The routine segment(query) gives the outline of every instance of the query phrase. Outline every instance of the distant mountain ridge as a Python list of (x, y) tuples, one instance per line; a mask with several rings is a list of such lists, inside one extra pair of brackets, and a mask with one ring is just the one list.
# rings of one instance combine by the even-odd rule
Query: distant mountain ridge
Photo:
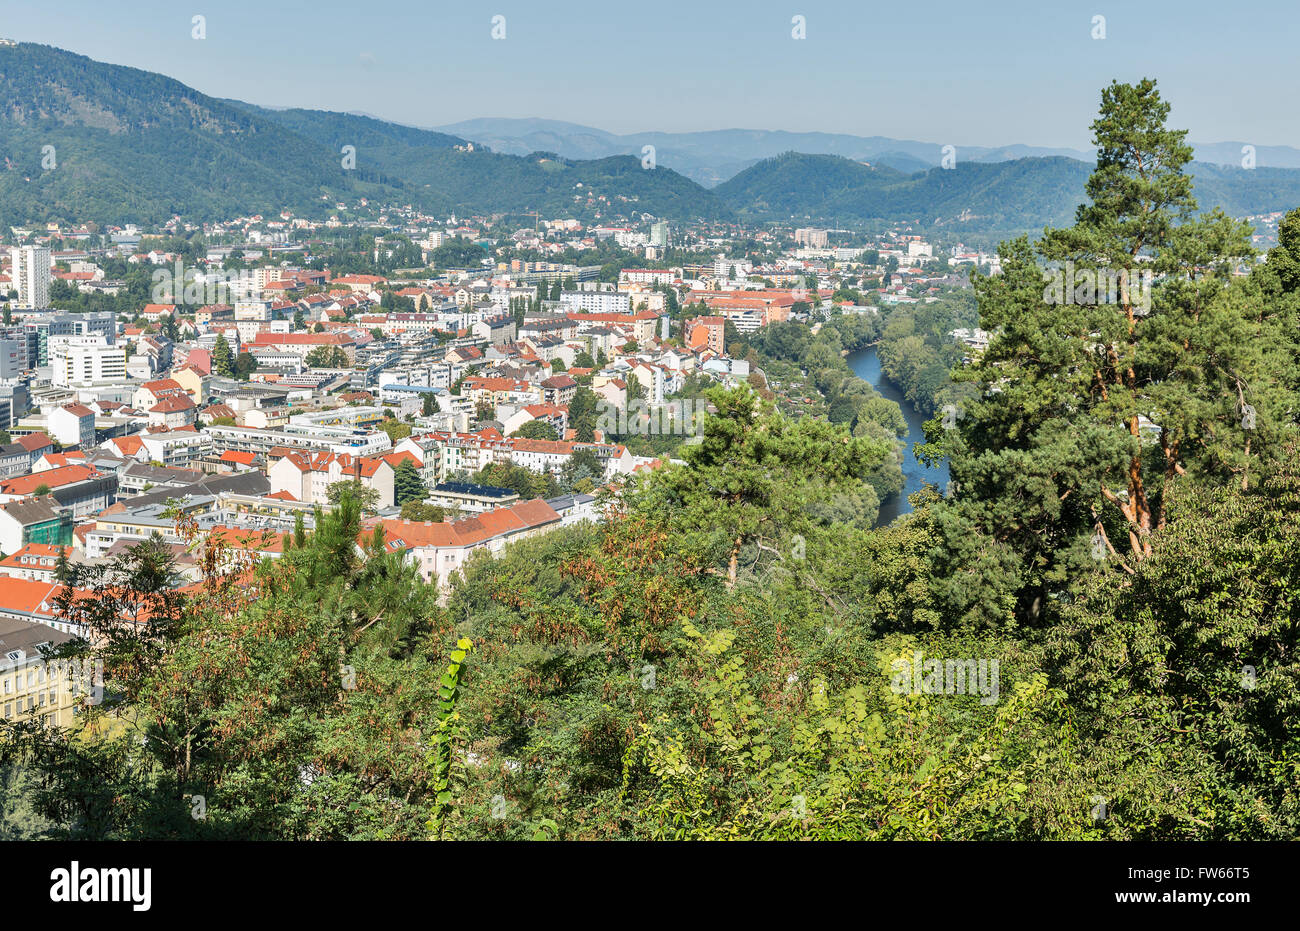
[[(870, 166), (835, 156), (787, 153), (759, 162), (712, 190), (743, 219), (755, 221), (811, 219), (908, 220), (943, 226), (966, 224), (996, 230), (1029, 229), (1070, 224), (1077, 205), (1085, 200), (1084, 187), (1093, 166), (1080, 160), (1058, 157), (989, 162), (958, 161), (952, 169), (939, 168), (907, 176), (885, 166)], [(1234, 216), (1255, 215), (1300, 205), (1300, 171), (1260, 168), (1251, 171), (1196, 162), (1191, 167), (1198, 202), (1202, 210), (1220, 207)]]
[[(289, 108), (277, 109), (210, 97), (162, 75), (92, 60), (60, 49), (27, 43), (0, 47), (0, 227), (38, 222), (156, 223), (175, 215), (202, 221), (290, 209), (300, 216), (321, 217), (361, 197), (411, 204), (428, 213), (503, 214), (601, 218), (644, 215), (728, 221), (909, 221), (986, 230), (1027, 230), (1068, 221), (1083, 196), (1088, 163), (1062, 154), (1006, 158), (1027, 147), (957, 148), (955, 169), (929, 167), (942, 154), (931, 144), (872, 137), (723, 130), (709, 133), (637, 135), (632, 153), (606, 151), (631, 139), (552, 120), (509, 121), (536, 146), (523, 153), (495, 152), (490, 133), (502, 121), (480, 120), (432, 131), (363, 115)], [(1224, 167), (1194, 164), (1200, 204), (1242, 215), (1288, 209), (1300, 203), (1300, 170), (1262, 167), (1248, 172), (1230, 162)], [(711, 189), (673, 169), (679, 158), (716, 159), (720, 149), (753, 153), (796, 141), (842, 148), (855, 156), (782, 150), (747, 161)], [(643, 166), (641, 145), (655, 146), (654, 170)], [(869, 158), (860, 157), (863, 143), (880, 150)], [(1271, 148), (1256, 150), (1261, 167)], [(575, 145), (591, 157), (569, 155)]]
[[(542, 147), (571, 158), (589, 158), (615, 154), (640, 154), (642, 145), (656, 145), (658, 161), (707, 186), (716, 185), (763, 159), (791, 151), (813, 154), (837, 155), (857, 161), (886, 164), (907, 172), (941, 166), (943, 144), (851, 134), (734, 129), (687, 133), (649, 132), (618, 134), (573, 123), (541, 119), (478, 118), (435, 128), (479, 141), (499, 151), (520, 154)], [(1061, 156), (1088, 162), (1095, 157), (1090, 150), (1017, 144), (989, 147), (954, 144), (959, 161), (996, 162), (1031, 157)], [(1241, 165), (1243, 142), (1193, 143), (1197, 160), (1214, 164)], [(1300, 168), (1300, 149), (1287, 146), (1256, 145), (1255, 155), (1257, 167)]]

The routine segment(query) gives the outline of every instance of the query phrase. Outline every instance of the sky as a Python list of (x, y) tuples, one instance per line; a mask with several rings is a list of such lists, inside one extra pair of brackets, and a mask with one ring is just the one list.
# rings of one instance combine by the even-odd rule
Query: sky
[[(1086, 148), (1103, 86), (1153, 76), (1172, 107), (1170, 123), (1198, 141), (1300, 146), (1300, 74), (1293, 45), (1300, 20), (1298, 0), (1259, 0), (1238, 4), (1204, 0), (945, 0), (729, 2), (509, 0), (443, 2), (395, 0), (215, 0), (105, 2), (101, 0), (0, 0), (0, 36), (62, 47), (98, 60), (160, 72), (212, 96), (242, 99), (255, 104), (362, 112), (409, 125), (432, 127), (480, 117), (536, 117), (569, 121), (618, 133), (746, 128), (853, 133), (966, 145), (1024, 144)], [(205, 39), (194, 39), (194, 16), (204, 16)], [(504, 38), (492, 38), (495, 16), (504, 17)], [(804, 39), (793, 38), (795, 16), (803, 17)]]

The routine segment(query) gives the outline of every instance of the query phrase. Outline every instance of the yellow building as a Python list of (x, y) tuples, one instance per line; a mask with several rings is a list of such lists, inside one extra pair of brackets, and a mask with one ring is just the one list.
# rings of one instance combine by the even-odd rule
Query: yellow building
[(208, 389), (210, 378), (204, 375), (195, 367), (186, 365), (175, 369), (171, 375), (172, 380), (178, 383), (197, 405), (201, 406), (206, 403), (209, 395)]
[(7, 721), (43, 720), (48, 726), (71, 727), (84, 699), (102, 693), (102, 674), (97, 678), (90, 662), (44, 659), (40, 653), (43, 646), (56, 646), (75, 638), (43, 624), (0, 616), (0, 712)]

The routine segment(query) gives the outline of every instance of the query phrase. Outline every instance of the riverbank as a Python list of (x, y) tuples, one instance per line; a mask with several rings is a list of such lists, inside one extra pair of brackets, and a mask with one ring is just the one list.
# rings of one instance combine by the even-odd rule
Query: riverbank
[(845, 359), (853, 373), (874, 387), (884, 397), (898, 404), (908, 428), (908, 434), (905, 441), (902, 469), (905, 485), (900, 494), (890, 496), (882, 501), (876, 526), (884, 526), (912, 509), (906, 497), (919, 490), (927, 483), (937, 486), (941, 491), (948, 485), (949, 473), (946, 458), (938, 467), (930, 468), (916, 459), (914, 446), (925, 442), (923, 425), (926, 418), (909, 402), (901, 391), (883, 376), (875, 345), (848, 354)]

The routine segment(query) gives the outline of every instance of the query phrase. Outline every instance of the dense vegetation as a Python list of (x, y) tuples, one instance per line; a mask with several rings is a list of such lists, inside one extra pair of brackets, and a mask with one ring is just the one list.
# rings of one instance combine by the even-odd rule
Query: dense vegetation
[[(1293, 839), (1300, 830), (1300, 456), (1300, 209), (1286, 216), (1277, 248), (1248, 277), (1230, 274), (1250, 245), (1239, 223), (1195, 209), (1182, 133), (1165, 128), (1168, 107), (1147, 81), (1107, 88), (1094, 130), (1100, 158), (1074, 225), (1003, 246), (1004, 273), (976, 281), (981, 326), (995, 334), (989, 350), (956, 373), (969, 392), (960, 418), (930, 438), (951, 461), (952, 493), (919, 492), (912, 512), (880, 530), (860, 522), (858, 505), (893, 446), (871, 404), (837, 385), (839, 350), (873, 334), (881, 323), (829, 320), (816, 334), (775, 326), (749, 348), (827, 383), (826, 398), (851, 398), (836, 418), (789, 415), (746, 385), (713, 391), (701, 441), (681, 448), (682, 463), (632, 477), (598, 524), (581, 523), (472, 559), (444, 601), (364, 526), (359, 504), (345, 491), (311, 534), (297, 530), (282, 559), (251, 565), (213, 540), (194, 536), (204, 583), (175, 592), (167, 547), (149, 542), (73, 579), (93, 597), (60, 596), (59, 612), (101, 634), (107, 693), (73, 734), (7, 724), (0, 745), (7, 832), (59, 837), (1061, 839)], [(1114, 268), (1140, 254), (1159, 276), (1150, 304), (1050, 304), (1044, 299), (1042, 261)], [(916, 306), (907, 317), (920, 333), (936, 325)]]
[(877, 350), (883, 373), (923, 415), (933, 415), (947, 404), (957, 408), (970, 393), (953, 384), (950, 374), (963, 364), (965, 348), (950, 335), (955, 329), (975, 327), (978, 317), (975, 301), (969, 293), (953, 289), (935, 301), (900, 306), (888, 314)]

